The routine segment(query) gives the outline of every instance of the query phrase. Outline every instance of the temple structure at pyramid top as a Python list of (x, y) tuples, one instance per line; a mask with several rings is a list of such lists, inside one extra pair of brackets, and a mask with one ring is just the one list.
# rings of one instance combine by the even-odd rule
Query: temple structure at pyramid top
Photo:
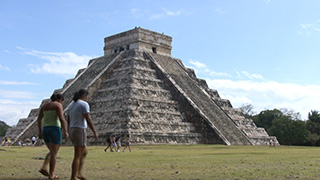
[[(66, 81), (63, 87), (54, 91), (64, 94), (65, 99), (63, 103), (64, 111), (68, 112), (68, 106), (72, 101), (73, 94), (80, 89), (87, 89), (89, 93), (88, 101), (91, 108), (91, 115), (100, 137), (96, 142), (89, 130), (88, 137), (89, 144), (102, 145), (106, 143), (106, 137), (119, 134), (124, 138), (128, 136), (133, 144), (215, 144), (238, 145), (267, 145), (271, 139), (278, 145), (276, 137), (269, 136), (265, 130), (256, 126), (253, 121), (242, 115), (240, 110), (232, 107), (230, 101), (220, 97), (218, 91), (209, 88), (205, 80), (197, 78), (193, 70), (185, 67), (181, 60), (171, 56), (171, 48), (172, 37), (138, 27), (134, 29), (104, 38), (104, 56), (89, 60), (88, 67), (79, 70), (75, 77)], [(40, 107), (32, 110), (27, 118), (20, 119), (16, 127), (9, 129), (6, 135), (15, 141), (27, 139), (37, 135), (37, 126), (36, 121)], [(42, 104), (50, 100), (44, 99)]]
[(122, 33), (107, 37), (104, 40), (105, 44), (104, 51), (104, 56), (117, 53), (126, 50), (137, 50), (144, 51), (150, 53), (156, 53), (162, 55), (167, 55), (171, 56), (171, 52), (172, 46), (171, 47), (172, 38), (169, 36), (155, 32), (140, 28), (137, 27), (133, 29)]

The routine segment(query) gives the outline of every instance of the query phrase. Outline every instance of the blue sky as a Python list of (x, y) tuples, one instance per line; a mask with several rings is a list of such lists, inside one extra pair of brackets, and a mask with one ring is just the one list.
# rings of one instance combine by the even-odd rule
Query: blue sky
[(32, 108), (38, 108), (42, 100), (50, 97), (53, 91), (62, 87), (66, 80), (74, 77), (78, 69), (86, 67), (90, 59), (103, 56), (104, 38), (108, 36), (132, 29), (137, 26), (168, 35), (173, 38), (172, 47), (172, 56), (181, 59), (184, 65), (195, 70), (198, 77), (206, 80), (211, 89), (217, 89), (222, 98), (229, 99), (234, 107), (239, 107), (244, 104), (252, 104), (256, 113), (266, 109), (281, 108), (286, 108), (300, 113), (302, 119), (306, 119), (308, 113), (312, 110), (320, 110), (319, 104), (320, 100), (320, 69), (320, 1), (316, 0), (206, 0), (199, 1), (183, 0), (163, 0), (159, 1), (143, 0), (110, 1), (102, 0), (67, 0), (44, 1), (40, 0), (0, 0), (0, 119), (10, 125), (15, 125), (20, 118), (26, 118)]

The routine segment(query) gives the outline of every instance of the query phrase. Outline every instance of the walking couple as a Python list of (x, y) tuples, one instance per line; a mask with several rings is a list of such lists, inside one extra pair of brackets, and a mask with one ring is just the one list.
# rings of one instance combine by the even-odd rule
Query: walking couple
[[(53, 174), (55, 168), (56, 162), (56, 157), (59, 149), (62, 142), (62, 133), (66, 138), (70, 138), (74, 146), (74, 158), (72, 163), (72, 167), (71, 180), (83, 180), (87, 179), (82, 175), (82, 169), (87, 153), (88, 155), (87, 144), (87, 136), (86, 131), (87, 125), (92, 130), (95, 138), (98, 139), (98, 133), (97, 133), (90, 115), (90, 108), (87, 102), (88, 98), (88, 91), (81, 89), (74, 94), (73, 101), (70, 105), (68, 109), (68, 115), (67, 122), (68, 120), (69, 132), (67, 129), (67, 124), (65, 120), (64, 115), (62, 103), (64, 99), (62, 94), (53, 94), (51, 97), (51, 102), (44, 104), (41, 108), (37, 119), (39, 134), (39, 138), (44, 140), (49, 151), (39, 172), (44, 175), (51, 179), (59, 179), (59, 177)], [(50, 168), (48, 172), (48, 164)]]

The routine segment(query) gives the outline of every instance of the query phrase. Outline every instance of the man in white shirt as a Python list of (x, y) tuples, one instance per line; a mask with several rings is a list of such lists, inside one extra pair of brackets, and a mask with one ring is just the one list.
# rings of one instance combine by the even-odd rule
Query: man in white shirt
[(90, 108), (88, 103), (86, 102), (88, 97), (88, 91), (82, 89), (82, 90), (76, 92), (73, 99), (75, 101), (69, 106), (68, 113), (69, 136), (74, 146), (75, 153), (72, 165), (72, 171), (71, 180), (77, 180), (77, 178), (81, 179), (85, 179), (82, 174), (82, 169), (87, 153), (88, 155), (87, 144), (87, 134), (86, 132), (87, 124), (93, 132), (96, 139), (98, 138), (98, 133), (97, 133), (90, 115)]

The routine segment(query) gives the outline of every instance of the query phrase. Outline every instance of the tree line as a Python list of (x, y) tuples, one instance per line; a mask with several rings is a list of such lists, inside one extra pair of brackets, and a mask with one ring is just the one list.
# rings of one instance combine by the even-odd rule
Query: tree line
[(256, 114), (251, 110), (253, 110), (253, 106), (249, 104), (243, 105), (239, 108), (245, 117), (253, 119), (254, 123), (259, 127), (263, 127), (267, 132), (270, 136), (276, 136), (278, 140), (281, 145), (293, 145), (316, 146), (320, 146), (320, 112), (316, 110), (311, 110), (308, 114), (308, 120), (302, 120), (300, 114), (288, 109), (280, 109), (266, 110), (262, 111), (258, 114)]

